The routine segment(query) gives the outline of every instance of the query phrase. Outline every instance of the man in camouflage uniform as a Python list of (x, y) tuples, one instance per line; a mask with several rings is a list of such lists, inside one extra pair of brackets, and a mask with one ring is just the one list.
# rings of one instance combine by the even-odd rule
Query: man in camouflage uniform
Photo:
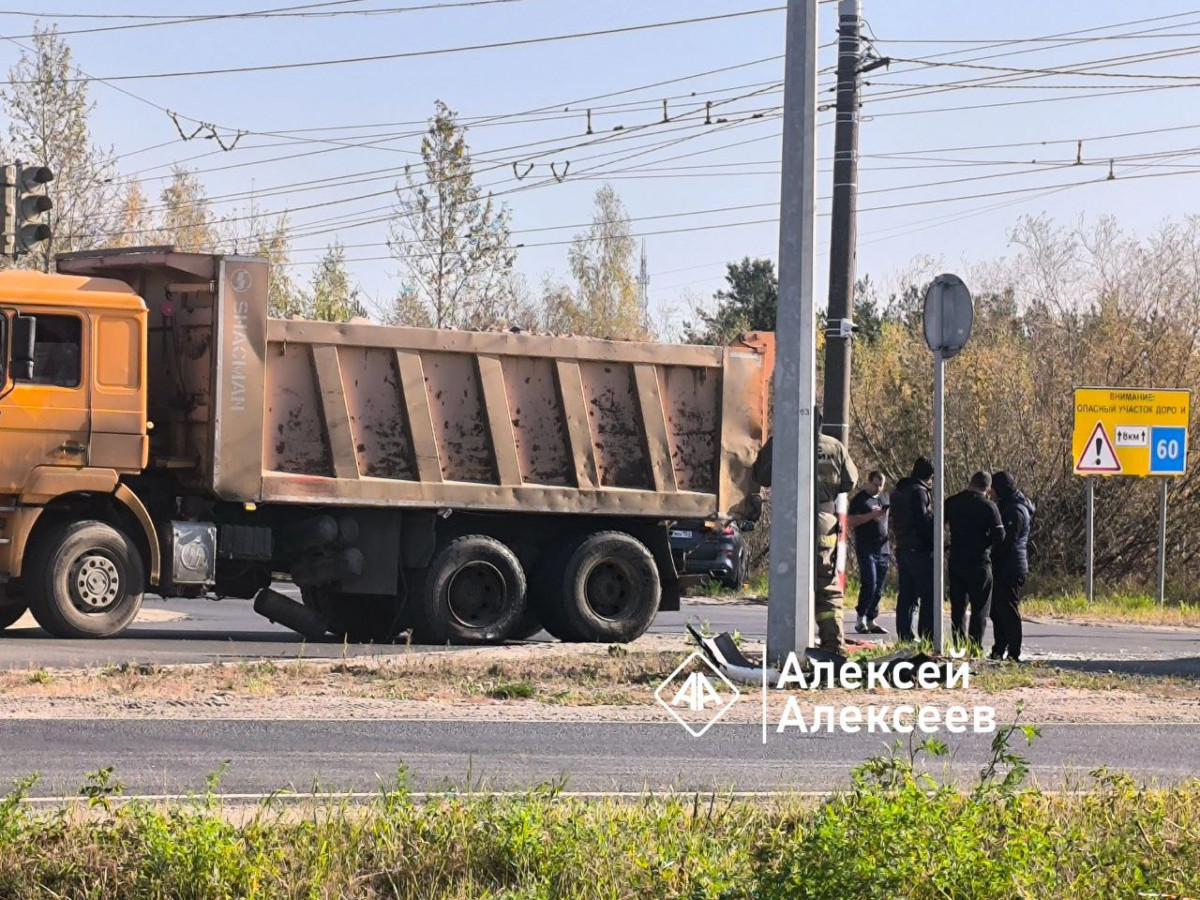
[[(845, 649), (843, 633), (843, 592), (836, 579), (836, 563), (839, 522), (836, 506), (837, 495), (850, 492), (856, 486), (858, 471), (845, 446), (836, 439), (821, 433), (822, 421), (821, 409), (815, 409), (816, 456), (815, 465), (816, 489), (816, 554), (814, 578), (815, 594), (815, 618), (821, 649), (844, 655)], [(761, 450), (754, 465), (755, 480), (764, 487), (771, 487), (773, 440), (771, 436)]]
[(837, 547), (840, 525), (836, 504), (838, 494), (850, 492), (856, 486), (858, 471), (846, 448), (839, 440), (821, 433), (822, 417), (818, 408), (814, 423), (817, 434), (815, 467), (816, 471), (817, 517), (816, 525), (817, 553), (814, 576), (815, 588), (814, 612), (819, 644), (823, 650), (845, 655), (843, 630), (843, 591), (837, 580)]

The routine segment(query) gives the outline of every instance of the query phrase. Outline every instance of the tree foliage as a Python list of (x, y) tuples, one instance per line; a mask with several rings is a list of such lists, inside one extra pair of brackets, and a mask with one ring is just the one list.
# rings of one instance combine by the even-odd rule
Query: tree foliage
[(306, 313), (308, 317), (322, 321), (343, 322), (366, 315), (365, 310), (360, 300), (358, 287), (353, 284), (346, 269), (344, 246), (336, 239), (329, 247), (314, 273), (309, 291)]
[(126, 182), (124, 189), (119, 199), (120, 207), (117, 223), (118, 233), (108, 242), (110, 246), (129, 247), (145, 244), (151, 237), (153, 232), (153, 216), (149, 206), (149, 202), (139, 179), (133, 178)]
[(388, 317), (394, 322), (448, 328), (484, 329), (505, 323), (513, 312), (512, 268), (517, 254), (511, 246), (508, 209), (483, 194), (475, 182), (473, 165), (464, 128), (458, 123), (456, 113), (440, 102), (421, 146), (422, 165), (416, 170), (406, 166), (405, 186), (397, 188), (397, 202), (390, 230), (389, 248), (393, 257), (400, 263), (402, 286)]
[(745, 257), (740, 262), (727, 264), (726, 279), (727, 286), (714, 294), (715, 308), (710, 312), (698, 311), (699, 322), (685, 324), (685, 339), (691, 343), (722, 345), (732, 342), (740, 333), (756, 330), (774, 331), (778, 298), (778, 283), (774, 264), (770, 259)]
[(157, 238), (158, 243), (175, 246), (178, 250), (186, 252), (212, 252), (219, 239), (218, 229), (203, 184), (196, 174), (179, 165), (172, 168), (172, 179), (164, 188), (160, 197), (161, 208)]
[(644, 340), (651, 337), (647, 313), (642, 304), (637, 277), (636, 245), (628, 215), (616, 190), (607, 182), (595, 193), (591, 227), (587, 231), (576, 236), (570, 248), (568, 258), (575, 285), (573, 292), (560, 284), (553, 285), (545, 296), (548, 325), (552, 330), (611, 339)]
[[(1141, 240), (1125, 233), (1109, 218), (1088, 226), (1062, 227), (1042, 218), (1023, 220), (1010, 235), (1017, 253), (1011, 260), (966, 276), (975, 296), (976, 320), (970, 344), (947, 366), (947, 487), (954, 490), (979, 469), (1007, 469), (1038, 505), (1033, 536), (1036, 575), (1081, 573), (1085, 527), (1084, 480), (1074, 476), (1070, 450), (1076, 385), (1200, 389), (1200, 218), (1190, 217)], [(915, 455), (930, 455), (932, 438), (932, 361), (921, 330), (919, 302), (925, 283), (915, 281), (896, 290), (887, 306), (876, 342), (855, 354), (851, 449), (861, 467), (879, 467), (893, 479), (907, 473)], [(1102, 578), (1151, 573), (1156, 554), (1156, 485), (1144, 479), (1116, 478), (1097, 481), (1096, 564)], [(1200, 475), (1193, 461), (1190, 474), (1173, 482), (1168, 550), (1174, 571), (1192, 571), (1200, 558), (1200, 546), (1190, 538), (1200, 526)]]
[(53, 28), (35, 27), (32, 48), (23, 50), (16, 63), (9, 69), (9, 82), (0, 91), (10, 121), (4, 154), (7, 161), (47, 165), (56, 177), (48, 188), (55, 207), (46, 216), (54, 235), (26, 258), (23, 264), (48, 271), (55, 253), (88, 249), (105, 244), (107, 235), (116, 229), (119, 216), (118, 188), (114, 184), (115, 167), (112, 150), (98, 147), (92, 140), (88, 119), (94, 107), (87, 80), (78, 78), (69, 47)]

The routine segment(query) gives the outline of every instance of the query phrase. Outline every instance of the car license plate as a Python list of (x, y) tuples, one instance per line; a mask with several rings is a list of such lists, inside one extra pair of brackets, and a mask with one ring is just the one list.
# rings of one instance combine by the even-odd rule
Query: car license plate
[(671, 538), (685, 539), (689, 539), (693, 538), (693, 531), (687, 530), (672, 530), (670, 534)]

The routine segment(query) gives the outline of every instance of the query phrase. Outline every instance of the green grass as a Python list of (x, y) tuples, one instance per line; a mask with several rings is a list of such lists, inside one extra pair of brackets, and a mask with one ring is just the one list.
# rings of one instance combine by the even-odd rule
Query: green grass
[(1189, 626), (1200, 626), (1200, 603), (1172, 598), (1160, 606), (1154, 596), (1143, 592), (1117, 592), (1099, 595), (1090, 606), (1082, 592), (1061, 592), (1030, 595), (1022, 600), (1022, 612), (1025, 616), (1069, 619), (1092, 622)]
[[(1094, 602), (1089, 605), (1080, 585), (1061, 579), (1051, 579), (1032, 583), (1022, 601), (1022, 613), (1028, 617), (1056, 618), (1103, 624), (1140, 624), (1200, 627), (1200, 595), (1189, 588), (1168, 591), (1165, 604), (1158, 604), (1154, 595), (1138, 585), (1121, 585), (1099, 589)], [(736, 591), (711, 583), (702, 592), (703, 596), (732, 598), (741, 596), (765, 599), (770, 591), (766, 572), (759, 572), (752, 576), (746, 588)], [(894, 611), (896, 603), (896, 574), (893, 568), (880, 604), (883, 611)], [(852, 573), (847, 579), (846, 604), (852, 608), (857, 598), (860, 583)]]
[(535, 686), (527, 682), (507, 682), (496, 685), (486, 691), (487, 696), (493, 699), (505, 700), (510, 699), (531, 699), (536, 693)]
[(31, 779), (0, 800), (0, 896), (36, 900), (232, 900), (238, 898), (421, 898), (456, 900), (471, 898), (687, 898), (691, 900), (844, 900), (848, 898), (936, 898), (1073, 900), (1080, 897), (1193, 896), (1200, 873), (1200, 780), (1165, 789), (1147, 789), (1122, 776), (1098, 770), (1076, 794), (1026, 788), (1027, 765), (1011, 744), (1038, 736), (1035, 728), (1010, 726), (1000, 732), (976, 784), (962, 790), (920, 773), (923, 756), (933, 771), (948, 748), (932, 739), (908, 748), (899, 746), (859, 767), (847, 789), (823, 802), (787, 795), (756, 802), (719, 795), (648, 795), (633, 801), (572, 798), (551, 784), (515, 796), (452, 792), (418, 799), (400, 778), (365, 807), (313, 802), (297, 809), (272, 801), (247, 812), (224, 809), (214, 794), (217, 778), (191, 803), (121, 802), (121, 782), (109, 768), (93, 774), (73, 807), (38, 811), (21, 802)]

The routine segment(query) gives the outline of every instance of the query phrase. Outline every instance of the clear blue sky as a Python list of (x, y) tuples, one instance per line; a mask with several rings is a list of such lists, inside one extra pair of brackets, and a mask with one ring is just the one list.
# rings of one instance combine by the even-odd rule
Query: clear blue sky
[[(776, 225), (734, 223), (774, 218), (778, 191), (780, 60), (742, 65), (782, 54), (784, 14), (776, 11), (734, 19), (520, 47), (296, 70), (118, 82), (121, 88), (189, 117), (251, 132), (226, 154), (208, 140), (181, 141), (167, 115), (100, 83), (93, 86), (95, 136), (121, 153), (122, 173), (139, 173), (153, 196), (175, 160), (204, 171), (203, 178), (211, 196), (256, 190), (263, 210), (291, 209), (294, 228), (314, 234), (296, 239), (296, 263), (312, 262), (335, 234), (347, 244), (354, 274), (369, 295), (384, 301), (395, 291), (394, 263), (366, 259), (386, 255), (382, 223), (339, 228), (321, 223), (337, 215), (354, 224), (379, 217), (389, 198), (381, 195), (305, 211), (301, 206), (386, 190), (419, 147), (419, 125), (442, 99), (467, 119), (545, 108), (553, 112), (479, 125), (468, 133), (481, 178), (510, 204), (517, 240), (531, 245), (570, 240), (589, 217), (592, 193), (608, 173), (634, 219), (636, 232), (723, 226), (647, 237), (654, 307), (676, 306), (687, 291), (708, 294), (720, 286), (725, 260), (776, 253)], [(859, 271), (881, 279), (920, 253), (941, 257), (949, 268), (1007, 252), (1006, 231), (1020, 215), (1046, 212), (1062, 221), (1113, 213), (1130, 229), (1146, 233), (1165, 218), (1194, 212), (1192, 169), (1200, 160), (1200, 128), (1084, 142), (1085, 167), (1055, 169), (1042, 163), (1075, 159), (1075, 139), (1200, 125), (1190, 103), (1200, 82), (1200, 10), (1181, 2), (970, 3), (864, 0), (864, 13), (883, 55), (1023, 68), (1067, 67), (1109, 74), (1026, 78), (1015, 85), (923, 91), (915, 87), (1013, 76), (997, 71), (899, 63), (871, 74), (863, 113)], [(373, 15), (241, 19), (70, 35), (78, 66), (96, 77), (295, 62), (482, 44), (761, 9), (776, 3), (726, 0), (518, 0), (481, 6)], [(12, 13), (22, 7), (65, 30), (131, 24), (125, 19), (53, 18), (53, 14), (215, 14), (298, 5), (304, 0), (205, 0), (201, 3), (45, 0), (46, 7), (9, 5), (0, 17), (3, 35), (27, 35), (34, 19)], [(566, 273), (566, 245), (522, 248), (518, 266), (535, 284), (548, 269)], [(373, 10), (425, 5), (437, 0), (366, 0), (328, 6), (332, 10)], [(819, 194), (828, 195), (832, 128), (824, 126)], [(730, 121), (705, 127), (696, 111), (705, 99), (725, 102), (716, 113)], [(266, 197), (274, 186), (331, 178), (325, 187)], [(579, 105), (572, 101), (672, 79), (678, 82)], [(1105, 178), (1113, 156), (1117, 180), (1051, 192), (1029, 190)], [(835, 3), (822, 5), (821, 42), (835, 38)], [(596, 112), (597, 134), (586, 137), (583, 109), (616, 103), (626, 106)], [(1104, 59), (1167, 51), (1176, 56), (1115, 66)], [(1099, 28), (1061, 40), (987, 45)], [(245, 197), (217, 205), (222, 213), (245, 214)], [(659, 125), (663, 97), (683, 120)], [(4, 40), (0, 63), (11, 65), (20, 49)], [(1179, 156), (1121, 161), (1122, 157), (1179, 150)], [(522, 182), (514, 176), (516, 159), (536, 166)], [(983, 145), (1044, 141), (1065, 143), (984, 149)], [(385, 170), (368, 182), (353, 176), (366, 170)], [(756, 204), (758, 208), (702, 214), (697, 212)], [(360, 124), (380, 127), (298, 132)], [(743, 66), (697, 79), (697, 72)], [(955, 200), (1003, 190), (1019, 193)]]

